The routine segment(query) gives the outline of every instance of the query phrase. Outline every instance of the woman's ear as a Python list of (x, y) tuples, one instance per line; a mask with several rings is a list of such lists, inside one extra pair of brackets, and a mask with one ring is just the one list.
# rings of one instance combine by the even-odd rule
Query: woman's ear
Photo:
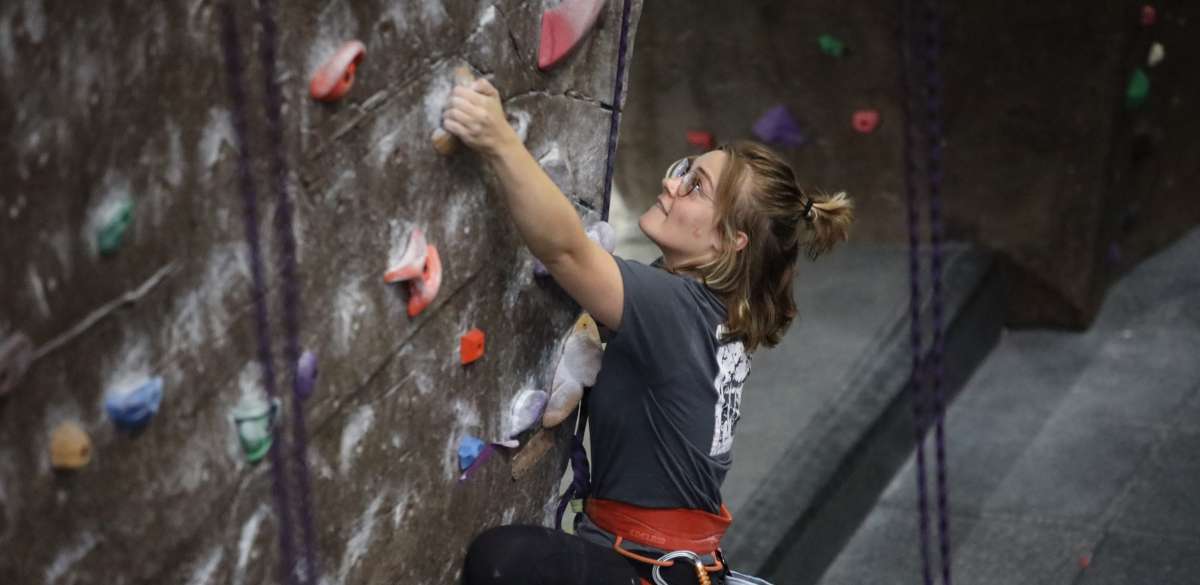
[(740, 252), (742, 250), (748, 245), (749, 241), (748, 237), (744, 232), (740, 230), (736, 232), (735, 239), (735, 244), (736, 250)]

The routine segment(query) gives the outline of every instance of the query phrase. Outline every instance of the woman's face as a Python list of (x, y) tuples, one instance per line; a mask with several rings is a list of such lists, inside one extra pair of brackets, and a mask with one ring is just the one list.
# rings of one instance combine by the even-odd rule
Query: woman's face
[(673, 267), (688, 263), (701, 263), (716, 256), (721, 242), (717, 226), (716, 191), (728, 157), (723, 151), (715, 150), (696, 157), (691, 157), (673, 165), (662, 181), (656, 203), (639, 218), (639, 226), (643, 233), (660, 248), (667, 266)]

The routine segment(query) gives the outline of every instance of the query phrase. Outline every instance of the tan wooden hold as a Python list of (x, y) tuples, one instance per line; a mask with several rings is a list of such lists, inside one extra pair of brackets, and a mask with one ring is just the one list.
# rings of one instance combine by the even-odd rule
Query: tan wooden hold
[(513, 456), (511, 470), (513, 480), (519, 480), (526, 476), (549, 451), (554, 445), (555, 432), (540, 430), (534, 435), (518, 453)]
[(87, 434), (78, 424), (69, 421), (60, 424), (52, 433), (50, 450), (52, 466), (57, 469), (80, 469), (89, 463), (92, 451), (92, 444)]
[[(460, 141), (452, 134), (440, 127), (433, 131), (431, 138), (434, 149), (440, 154), (447, 157), (456, 151)], [(455, 67), (454, 74), (455, 86), (469, 86), (476, 80), (468, 67), (464, 66)]]

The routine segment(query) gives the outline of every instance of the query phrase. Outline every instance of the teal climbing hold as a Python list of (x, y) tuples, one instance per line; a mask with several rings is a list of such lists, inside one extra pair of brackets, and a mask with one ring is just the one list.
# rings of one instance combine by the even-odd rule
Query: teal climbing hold
[(129, 200), (124, 200), (116, 203), (102, 220), (96, 234), (98, 248), (102, 255), (111, 255), (115, 253), (122, 243), (125, 234), (133, 218), (133, 202)]
[(279, 408), (278, 399), (270, 402), (257, 397), (247, 397), (242, 400), (235, 409), (233, 416), (243, 451), (248, 461), (254, 463), (262, 459), (269, 451), (273, 441), (273, 427)]
[(822, 53), (834, 57), (840, 58), (845, 54), (846, 48), (844, 42), (832, 35), (828, 34), (822, 34), (818, 39), (818, 45)]
[(1125, 105), (1127, 109), (1132, 109), (1140, 107), (1146, 102), (1150, 89), (1150, 81), (1148, 76), (1142, 68), (1137, 68), (1131, 76), (1127, 87), (1125, 99)]

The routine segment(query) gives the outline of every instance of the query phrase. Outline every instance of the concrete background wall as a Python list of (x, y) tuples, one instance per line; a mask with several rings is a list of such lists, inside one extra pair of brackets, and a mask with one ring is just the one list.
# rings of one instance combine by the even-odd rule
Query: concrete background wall
[[(1155, 2), (1159, 21), (1149, 28), (1140, 25), (1141, 2), (1094, 2), (1075, 0), (1047, 5), (1035, 2), (958, 4), (945, 1), (945, 201), (949, 236), (997, 250), (1010, 280), (1009, 324), (1081, 326), (1089, 323), (1110, 281), (1200, 221), (1198, 119), (1190, 114), (1200, 98), (1200, 86), (1189, 76), (1200, 53), (1200, 10), (1182, 1)], [(897, 48), (898, 11), (895, 2), (661, 0), (647, 6), (640, 31), (619, 160), (618, 184), (632, 209), (649, 207), (667, 163), (696, 150), (685, 142), (686, 129), (709, 130), (721, 141), (750, 137), (754, 120), (775, 104), (785, 104), (808, 133), (809, 144), (781, 151), (793, 163), (806, 187), (849, 192), (859, 206), (854, 238), (897, 243), (906, 242), (900, 57)], [(1147, 71), (1152, 84), (1149, 99), (1141, 109), (1127, 110), (1123, 104), (1127, 80), (1156, 40), (1165, 46), (1166, 60)], [(882, 121), (874, 134), (858, 134), (849, 125), (855, 109), (879, 109)], [(816, 40), (824, 33), (844, 40), (849, 53), (839, 59), (821, 53)]]
[[(235, 180), (236, 152), (222, 64), (216, 1), (46, 3), (30, 0), (0, 6), (0, 250), (0, 332), (24, 332), (41, 347), (105, 304), (167, 269), (160, 282), (35, 363), (0, 408), (0, 583), (259, 583), (277, 580), (277, 538), (267, 461), (249, 466), (240, 452), (230, 412), (241, 396), (259, 393), (247, 257)], [(508, 455), (495, 457), (467, 482), (459, 483), (455, 450), (462, 435), (499, 438), (510, 401), (522, 388), (548, 386), (556, 341), (570, 326), (576, 309), (559, 288), (531, 277), (531, 258), (514, 232), (478, 159), (467, 153), (443, 160), (428, 145), (457, 64), (494, 78), (531, 150), (587, 218), (600, 208), (621, 2), (610, 3), (590, 39), (560, 68), (545, 75), (535, 69), (540, 16), (551, 0), (449, 1), (307, 0), (281, 3), (280, 73), (299, 258), (302, 344), (320, 357), (321, 377), (307, 408), (321, 575), (323, 583), (446, 583), (455, 581), (464, 548), (476, 531), (504, 522), (546, 522), (564, 462), (563, 441), (516, 482)], [(389, 255), (402, 250), (413, 227), (421, 227), (443, 255), (444, 274), (440, 297), (422, 316), (408, 319), (402, 293), (381, 281)], [(102, 411), (104, 391), (150, 375), (166, 380), (162, 410), (141, 435), (132, 437), (115, 432)], [(332, 51), (349, 38), (364, 41), (368, 53), (348, 98), (330, 106), (307, 96), (308, 77)], [(240, 17), (265, 234), (270, 234), (261, 91), (252, 3), (237, 3)], [(49, 465), (48, 442), (54, 425), (71, 419), (83, 425), (95, 443), (91, 464), (77, 472), (54, 472)], [(101, 209), (121, 200), (134, 203), (134, 218), (121, 248), (111, 256), (98, 255), (93, 229)], [(488, 354), (466, 369), (458, 364), (458, 337), (472, 326), (487, 331)], [(267, 241), (265, 255), (276, 288), (274, 247)]]

